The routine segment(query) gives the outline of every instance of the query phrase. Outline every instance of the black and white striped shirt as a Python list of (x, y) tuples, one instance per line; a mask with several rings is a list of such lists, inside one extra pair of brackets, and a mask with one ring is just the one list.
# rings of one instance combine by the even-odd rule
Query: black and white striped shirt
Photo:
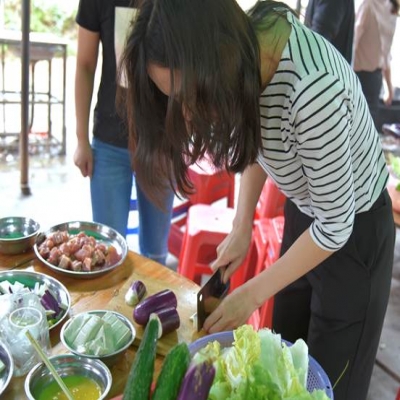
[(289, 12), (288, 19), (293, 28), (274, 77), (260, 97), (262, 137), (262, 149), (257, 160), (285, 195), (293, 201), (301, 211), (314, 219), (309, 233), (318, 246), (331, 252), (342, 247), (348, 239), (352, 231), (355, 214), (369, 210), (386, 186), (388, 174), (380, 142), (357, 78), (349, 64), (329, 42), (303, 25)]

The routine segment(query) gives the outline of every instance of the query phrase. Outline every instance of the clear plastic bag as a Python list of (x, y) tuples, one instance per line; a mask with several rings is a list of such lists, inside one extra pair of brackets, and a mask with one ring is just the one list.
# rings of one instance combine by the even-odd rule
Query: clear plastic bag
[(22, 376), (29, 372), (32, 367), (42, 360), (41, 359), (25, 334), (29, 330), (31, 334), (38, 342), (43, 351), (49, 355), (51, 350), (48, 325), (45, 311), (40, 302), (39, 298), (34, 293), (17, 293), (15, 294), (8, 294), (0, 296), (0, 337), (5, 343), (9, 349), (14, 359), (14, 376)]

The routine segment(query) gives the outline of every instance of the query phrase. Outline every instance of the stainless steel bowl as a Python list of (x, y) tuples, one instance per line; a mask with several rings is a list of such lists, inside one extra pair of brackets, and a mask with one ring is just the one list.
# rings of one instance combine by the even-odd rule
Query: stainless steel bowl
[(3, 370), (0, 374), (0, 397), (7, 387), (13, 375), (14, 369), (14, 364), (13, 359), (10, 352), (4, 343), (0, 342), (0, 359), (3, 363), (5, 366), (5, 370)]
[(11, 255), (19, 254), (31, 249), (39, 232), (40, 226), (37, 222), (29, 218), (21, 217), (6, 217), (0, 219), (0, 253)]
[[(91, 222), (73, 221), (56, 225), (39, 235), (35, 244), (34, 249), (37, 256), (46, 266), (58, 272), (68, 276), (83, 279), (91, 279), (107, 273), (113, 270), (123, 263), (127, 255), (128, 249), (127, 243), (124, 237), (115, 230), (103, 224)], [(107, 246), (113, 246), (119, 255), (118, 261), (106, 267), (99, 267), (89, 272), (68, 270), (52, 264), (42, 257), (39, 251), (39, 247), (49, 234), (56, 231), (66, 231), (71, 235), (83, 232), (90, 236), (94, 237), (98, 242), (103, 243)]]
[[(56, 279), (45, 274), (32, 271), (16, 270), (12, 270), (8, 271), (0, 271), (0, 282), (7, 281), (13, 284), (18, 281), (28, 288), (33, 289), (36, 283), (42, 284), (46, 284), (54, 295), (58, 296), (58, 299), (65, 307), (58, 321), (49, 327), (50, 330), (62, 323), (69, 313), (71, 306), (71, 298), (69, 292), (63, 284)], [(1, 301), (1, 294), (0, 299)]]
[[(133, 342), (136, 336), (136, 330), (132, 323), (129, 320), (129, 319), (120, 313), (110, 310), (93, 310), (87, 312), (81, 313), (76, 315), (72, 318), (67, 321), (63, 326), (60, 333), (60, 337), (61, 341), (66, 348), (72, 353), (80, 356), (89, 358), (94, 359), (99, 359), (109, 366), (114, 365)], [(107, 312), (111, 312), (118, 318), (128, 327), (131, 332), (131, 337), (127, 344), (116, 351), (112, 353), (104, 355), (99, 356), (91, 355), (80, 352), (76, 349), (71, 346), (67, 342), (65, 338), (65, 332), (68, 327), (72, 323), (73, 319), (85, 314), (96, 315), (101, 317)]]
[[(95, 381), (101, 389), (101, 396), (98, 400), (102, 400), (106, 398), (111, 388), (112, 382), (112, 376), (110, 371), (106, 365), (100, 360), (86, 358), (71, 354), (63, 354), (50, 357), (50, 361), (62, 378), (64, 377), (76, 375), (83, 375)], [(35, 400), (41, 389), (51, 383), (54, 379), (49, 370), (43, 363), (39, 363), (29, 372), (25, 379), (25, 394), (29, 400)]]

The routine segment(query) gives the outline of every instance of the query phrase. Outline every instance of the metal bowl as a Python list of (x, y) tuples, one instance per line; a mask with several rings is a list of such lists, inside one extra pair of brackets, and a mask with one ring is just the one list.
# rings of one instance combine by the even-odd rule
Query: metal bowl
[[(309, 392), (311, 392), (316, 389), (324, 390), (329, 399), (333, 399), (333, 390), (329, 378), (317, 361), (309, 354), (309, 366), (307, 378), (307, 388)], [(207, 344), (214, 341), (218, 341), (223, 349), (224, 348), (232, 346), (234, 342), (234, 335), (233, 331), (224, 331), (202, 337), (189, 344), (189, 351), (192, 357), (200, 350), (207, 346)], [(282, 342), (288, 346), (292, 346), (292, 343), (282, 339)]]
[(0, 397), (4, 391), (7, 387), (13, 375), (14, 369), (14, 364), (13, 359), (10, 352), (4, 343), (0, 342), (0, 359), (3, 363), (5, 366), (5, 370), (1, 371), (0, 374)]
[(46, 284), (54, 295), (58, 297), (59, 302), (63, 304), (65, 308), (57, 322), (50, 326), (49, 327), (50, 330), (62, 323), (69, 313), (71, 306), (71, 298), (69, 292), (63, 284), (56, 279), (45, 274), (33, 271), (15, 270), (8, 271), (0, 271), (0, 282), (7, 281), (13, 284), (18, 281), (28, 288), (33, 289), (36, 283), (42, 284)]
[[(50, 357), (50, 361), (62, 378), (64, 377), (76, 375), (83, 375), (95, 381), (99, 386), (101, 390), (101, 396), (98, 400), (102, 400), (106, 398), (111, 388), (112, 382), (112, 376), (110, 371), (106, 365), (100, 360), (86, 358), (71, 354), (63, 354)], [(39, 363), (27, 374), (25, 381), (25, 394), (29, 400), (35, 400), (42, 389), (53, 381), (54, 379), (49, 370), (44, 363)]]
[[(103, 224), (91, 222), (73, 221), (71, 222), (61, 223), (40, 234), (37, 239), (34, 248), (36, 255), (45, 265), (54, 270), (65, 275), (72, 277), (84, 279), (91, 279), (107, 273), (113, 270), (123, 263), (127, 255), (128, 249), (127, 243), (124, 237), (115, 230)], [(62, 268), (47, 261), (39, 252), (39, 247), (50, 233), (55, 232), (56, 231), (67, 231), (70, 235), (74, 235), (83, 232), (90, 236), (94, 237), (98, 243), (102, 243), (108, 246), (113, 246), (118, 254), (118, 261), (110, 265), (103, 267), (99, 267), (88, 272), (84, 271), (75, 271)]]
[(31, 249), (39, 232), (40, 226), (37, 222), (29, 218), (21, 217), (8, 217), (0, 219), (0, 253), (11, 255), (19, 254)]
[[(129, 319), (120, 313), (110, 310), (93, 310), (78, 314), (72, 318), (67, 321), (63, 326), (60, 333), (60, 337), (61, 341), (66, 348), (72, 353), (80, 356), (89, 358), (94, 359), (99, 359), (109, 366), (114, 365), (120, 358), (133, 342), (136, 336), (136, 330), (132, 323), (129, 320)], [(86, 314), (95, 315), (101, 317), (107, 312), (112, 313), (124, 323), (128, 327), (131, 332), (131, 336), (129, 341), (125, 345), (114, 352), (109, 354), (99, 356), (86, 354), (79, 351), (70, 345), (66, 340), (65, 336), (65, 332), (68, 328), (74, 319)]]

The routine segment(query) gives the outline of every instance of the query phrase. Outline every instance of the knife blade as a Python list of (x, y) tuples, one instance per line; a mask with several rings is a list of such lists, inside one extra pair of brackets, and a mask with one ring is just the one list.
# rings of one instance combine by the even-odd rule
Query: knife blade
[(197, 295), (197, 330), (199, 331), (202, 329), (205, 319), (216, 309), (223, 299), (228, 294), (230, 287), (230, 283), (229, 279), (226, 283), (223, 283), (222, 279), (221, 268), (219, 268), (209, 279), (205, 284), (199, 291)]

